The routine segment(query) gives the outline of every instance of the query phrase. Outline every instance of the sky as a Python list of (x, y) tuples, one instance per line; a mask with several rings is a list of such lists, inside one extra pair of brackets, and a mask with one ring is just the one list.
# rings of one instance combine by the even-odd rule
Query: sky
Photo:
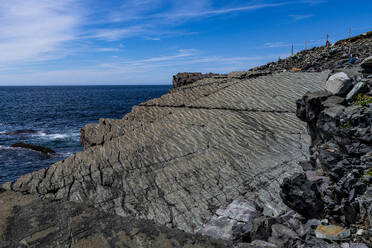
[(245, 0), (104, 0), (0, 0), (0, 85), (122, 85), (171, 84), (173, 74), (180, 72), (205, 72), (226, 73), (238, 70), (244, 70), (289, 56), (292, 43), (296, 52), (304, 49), (306, 40), (307, 48), (324, 45), (327, 33), (331, 42), (348, 37), (349, 28), (354, 36), (372, 30), (372, 0)]

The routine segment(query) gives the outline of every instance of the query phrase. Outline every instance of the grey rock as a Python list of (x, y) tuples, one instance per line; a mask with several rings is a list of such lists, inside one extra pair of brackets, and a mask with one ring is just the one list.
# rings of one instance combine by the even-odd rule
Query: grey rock
[[(258, 217), (260, 213), (256, 208), (255, 203), (242, 199), (236, 199), (224, 209), (218, 209), (216, 213), (206, 225), (197, 232), (209, 236), (216, 238), (221, 238), (227, 240), (232, 240), (234, 236), (243, 236), (250, 232), (252, 228), (252, 223), (254, 218)], [(239, 227), (239, 231), (233, 230), (237, 223)]]
[(237, 248), (278, 248), (278, 246), (274, 244), (265, 241), (259, 240), (254, 240), (253, 242), (249, 243), (240, 243), (235, 246)]
[(367, 84), (363, 82), (360, 82), (356, 84), (351, 91), (347, 94), (346, 99), (348, 101), (353, 101), (356, 97), (358, 94), (367, 92), (369, 89)]
[(326, 89), (330, 92), (335, 95), (346, 95), (353, 85), (352, 86), (352, 81), (344, 72), (340, 72), (333, 75), (327, 80), (326, 85)]
[(362, 243), (350, 243), (349, 246), (349, 248), (368, 248), (368, 246), (366, 244)]
[(299, 239), (299, 237), (296, 232), (284, 225), (278, 224), (276, 224), (272, 226), (272, 235), (269, 239), (268, 241), (277, 245), (280, 247), (288, 247), (295, 243), (295, 241)]

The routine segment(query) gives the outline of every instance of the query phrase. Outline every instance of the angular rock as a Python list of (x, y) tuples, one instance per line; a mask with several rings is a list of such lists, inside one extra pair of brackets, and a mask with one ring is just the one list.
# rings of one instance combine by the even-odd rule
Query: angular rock
[(369, 90), (368, 85), (364, 82), (360, 82), (356, 84), (351, 91), (347, 94), (346, 99), (348, 101), (353, 101), (356, 97), (358, 94), (367, 92)]
[(299, 238), (299, 236), (292, 230), (286, 226), (280, 224), (276, 224), (272, 226), (272, 235), (269, 239), (268, 241), (277, 245), (280, 247), (289, 247), (296, 242)]
[(249, 233), (252, 229), (252, 225), (253, 219), (259, 216), (260, 212), (256, 208), (255, 203), (242, 199), (236, 199), (224, 209), (218, 209), (216, 213), (208, 223), (201, 229), (197, 232), (209, 236), (216, 238), (221, 238), (227, 240), (231, 240), (235, 235), (235, 238), (240, 237), (244, 237), (245, 240), (250, 238), (244, 236), (249, 235)]
[(334, 241), (344, 240), (350, 237), (351, 233), (349, 232), (351, 231), (340, 226), (332, 225), (324, 226), (326, 225), (319, 225), (315, 231), (316, 238), (323, 239)]
[(324, 207), (318, 190), (315, 183), (310, 182), (312, 181), (307, 180), (304, 174), (297, 174), (289, 178), (285, 178), (281, 186), (281, 191), (280, 195), (284, 203), (289, 207), (302, 215), (306, 218), (320, 218), (324, 215), (323, 211)]
[(326, 85), (326, 89), (330, 92), (335, 95), (346, 95), (351, 88), (352, 86), (352, 81), (344, 72), (340, 72), (333, 75), (327, 80)]

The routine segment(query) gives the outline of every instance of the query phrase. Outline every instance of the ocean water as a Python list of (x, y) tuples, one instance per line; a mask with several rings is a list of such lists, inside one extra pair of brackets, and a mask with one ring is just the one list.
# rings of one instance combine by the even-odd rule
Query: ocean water
[[(80, 129), (89, 123), (97, 123), (99, 118), (109, 118), (120, 119), (127, 113), (131, 111), (132, 106), (162, 95), (169, 91), (170, 86), (70, 86), (38, 87), (0, 87), (0, 185), (8, 181), (13, 181), (24, 174), (44, 168), (75, 153), (83, 150), (79, 141)], [(53, 149), (57, 153), (51, 156), (21, 148), (11, 148), (10, 145), (21, 142), (43, 146)], [(33, 133), (13, 133), (18, 130), (33, 130)]]

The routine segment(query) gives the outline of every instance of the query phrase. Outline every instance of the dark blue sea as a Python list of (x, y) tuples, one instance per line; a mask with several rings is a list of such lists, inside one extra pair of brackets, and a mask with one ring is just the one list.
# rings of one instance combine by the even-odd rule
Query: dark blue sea
[[(99, 118), (108, 118), (121, 119), (125, 114), (130, 112), (133, 105), (161, 96), (169, 91), (170, 86), (56, 86), (50, 87), (36, 86), (34, 87), (0, 87), (0, 185), (8, 181), (12, 181), (27, 173), (47, 167), (60, 160), (64, 159), (70, 155), (83, 150), (79, 141), (80, 129), (89, 123), (97, 123)], [(18, 148), (9, 147), (16, 142), (22, 142), (47, 147), (56, 151), (56, 155), (48, 156), (39, 152)], [(21, 130), (33, 130), (31, 131), (19, 131)]]

